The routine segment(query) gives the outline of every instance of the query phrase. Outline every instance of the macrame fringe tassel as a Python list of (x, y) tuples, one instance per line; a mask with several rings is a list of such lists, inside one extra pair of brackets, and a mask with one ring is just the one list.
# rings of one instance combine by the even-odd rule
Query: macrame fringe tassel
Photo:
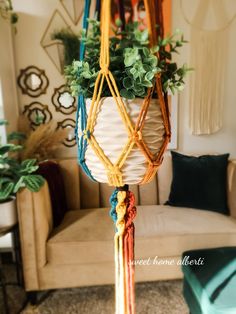
[(113, 193), (110, 199), (111, 207), (110, 215), (115, 223), (116, 229), (116, 233), (114, 238), (115, 258), (116, 300), (116, 314), (135, 314), (135, 302), (134, 279), (134, 227), (133, 220), (136, 214), (136, 208), (134, 205), (135, 200), (134, 195), (131, 191), (121, 191), (116, 189)]
[(224, 77), (226, 64), (226, 41), (227, 33), (225, 30), (217, 31), (204, 31), (196, 29), (193, 29), (191, 39), (192, 39), (191, 64), (195, 70), (191, 77), (190, 86), (190, 128), (193, 134), (199, 135), (202, 134), (210, 134), (216, 132), (222, 128), (224, 96), (223, 94), (224, 88)]

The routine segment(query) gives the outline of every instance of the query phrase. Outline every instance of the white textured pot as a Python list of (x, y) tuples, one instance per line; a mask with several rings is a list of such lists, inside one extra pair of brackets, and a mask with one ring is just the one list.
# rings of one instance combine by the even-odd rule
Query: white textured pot
[(16, 224), (18, 220), (17, 218), (16, 201), (15, 197), (12, 197), (12, 199), (3, 203), (0, 203), (0, 228), (3, 227), (8, 227), (12, 226)]
[[(118, 111), (116, 103), (113, 97), (106, 97), (100, 99), (99, 109), (93, 134), (100, 147), (102, 148), (105, 154), (113, 164), (116, 162), (128, 140), (128, 136), (126, 128)], [(159, 103), (156, 99), (152, 99), (149, 106), (145, 120), (144, 127), (142, 131), (142, 136), (144, 141), (150, 150), (152, 154), (156, 155), (159, 152), (164, 140), (165, 130), (161, 111)], [(148, 163), (142, 151), (135, 145), (121, 169), (123, 176), (123, 182), (126, 184), (139, 184), (144, 177), (148, 167)], [(104, 166), (96, 155), (92, 148), (88, 145), (85, 155), (85, 161), (93, 177), (99, 182), (108, 183), (107, 172)], [(129, 116), (134, 126), (135, 125), (141, 109), (144, 100), (140, 98), (132, 100), (123, 99), (123, 101)], [(88, 116), (91, 103), (91, 99), (86, 99), (86, 105)], [(81, 130), (79, 125), (78, 131), (81, 135)]]

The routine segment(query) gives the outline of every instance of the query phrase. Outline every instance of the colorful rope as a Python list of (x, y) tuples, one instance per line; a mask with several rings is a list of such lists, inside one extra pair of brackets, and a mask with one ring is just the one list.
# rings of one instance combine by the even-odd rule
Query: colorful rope
[(113, 222), (116, 223), (117, 219), (117, 215), (116, 211), (117, 201), (118, 203), (117, 197), (118, 189), (115, 189), (112, 194), (110, 198), (110, 200), (111, 208), (109, 213), (111, 218), (112, 218)]
[(116, 233), (114, 238), (115, 258), (115, 267), (116, 289), (116, 314), (135, 314), (135, 302), (134, 279), (134, 227), (133, 220), (136, 215), (136, 208), (134, 205), (135, 200), (134, 195), (131, 191), (122, 191), (115, 188), (110, 198), (111, 207), (110, 214), (116, 226)]
[(137, 210), (134, 204), (135, 203), (135, 199), (134, 195), (131, 191), (127, 191), (126, 204), (125, 226), (124, 239), (124, 262), (125, 274), (126, 282), (125, 280), (126, 287), (125, 292), (126, 290), (126, 313), (131, 314), (135, 314), (135, 294), (134, 265), (134, 240), (135, 234), (134, 236), (135, 229), (133, 221), (136, 215)]
[[(154, 88), (149, 89), (147, 97), (144, 99), (139, 116), (135, 126), (131, 121), (118, 89), (114, 78), (109, 69), (110, 60), (109, 51), (110, 13), (111, 0), (103, 0), (101, 14), (101, 39), (100, 62), (100, 70), (95, 83), (94, 92), (89, 113), (87, 118), (84, 98), (80, 95), (79, 99), (77, 115), (77, 124), (80, 118), (82, 135), (78, 137), (78, 124), (76, 127), (76, 137), (78, 145), (78, 159), (84, 171), (90, 178), (94, 179), (85, 162), (85, 156), (86, 148), (88, 143), (94, 151), (107, 171), (109, 184), (118, 187), (124, 186), (121, 169), (135, 144), (141, 149), (147, 161), (148, 165), (145, 176), (140, 184), (149, 182), (155, 174), (162, 160), (163, 154), (170, 139), (170, 127), (168, 109), (165, 104), (163, 95), (160, 75), (157, 75), (155, 85), (162, 113), (164, 126), (166, 131), (164, 142), (157, 156), (153, 155), (143, 140), (142, 135), (142, 130)], [(110, 215), (115, 224), (116, 232), (114, 239), (115, 255), (116, 297), (116, 314), (135, 314), (134, 289), (134, 267), (133, 263), (134, 257), (134, 227), (133, 220), (136, 214), (136, 208), (134, 205), (134, 196), (132, 192), (119, 189), (116, 188), (111, 196), (110, 200), (111, 206)], [(117, 107), (118, 111), (127, 130), (128, 136), (128, 140), (116, 163), (111, 162), (97, 142), (93, 134), (96, 123), (97, 115), (100, 110), (103, 85), (106, 80)], [(157, 19), (156, 15), (155, 2), (152, 0), (144, 0), (147, 13), (149, 36), (151, 45), (157, 44), (157, 34), (155, 25)], [(83, 24), (83, 28), (87, 30), (88, 24), (87, 19), (89, 15), (90, 0), (86, 0)], [(81, 43), (80, 54), (80, 59), (83, 60), (85, 49), (84, 43)], [(120, 13), (123, 15), (122, 1), (120, 1)], [(98, 0), (96, 8), (100, 8), (100, 1)]]
[[(87, 166), (85, 159), (85, 154), (87, 146), (87, 140), (85, 136), (84, 138), (84, 132), (86, 128), (87, 124), (87, 115), (85, 102), (84, 97), (83, 95), (79, 95), (78, 100), (78, 104), (76, 116), (76, 123), (75, 134), (78, 150), (78, 159), (79, 163), (86, 174), (89, 177), (93, 180), (96, 181), (93, 177), (88, 167)], [(86, 0), (85, 3), (84, 11), (83, 22), (82, 28), (87, 32), (88, 26), (88, 20), (90, 9), (91, 4), (91, 0)], [(81, 40), (80, 47), (80, 60), (83, 60), (85, 52), (85, 43)], [(80, 126), (82, 134), (78, 135), (78, 127), (80, 121)]]

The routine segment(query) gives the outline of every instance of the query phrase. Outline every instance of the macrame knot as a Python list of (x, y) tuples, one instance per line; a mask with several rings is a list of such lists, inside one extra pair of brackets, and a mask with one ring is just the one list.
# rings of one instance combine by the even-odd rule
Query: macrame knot
[(84, 130), (83, 133), (83, 137), (86, 139), (90, 139), (91, 135), (90, 131), (88, 130)]
[(129, 135), (131, 136), (129, 137), (135, 141), (141, 141), (142, 139), (142, 134), (140, 130), (138, 131), (131, 134), (133, 135)]
[(101, 68), (101, 70), (100, 70), (102, 74), (106, 75), (110, 72), (109, 71), (108, 65), (102, 65)]
[(117, 231), (116, 236), (122, 235), (124, 233), (125, 229), (125, 221), (124, 217), (126, 212), (126, 206), (125, 202), (126, 196), (126, 192), (124, 191), (119, 191), (117, 194), (117, 203), (116, 207), (117, 219), (116, 223)]
[(151, 166), (155, 167), (159, 167), (162, 161), (160, 160), (156, 160), (158, 161), (153, 161), (151, 164)]
[(122, 174), (119, 168), (120, 167), (114, 166), (110, 166), (108, 171), (107, 173), (108, 181), (109, 179), (109, 184), (113, 186), (121, 186), (123, 185), (122, 178)]
[(126, 206), (127, 206), (125, 218), (126, 224), (126, 228), (127, 230), (132, 227), (133, 227), (133, 221), (136, 215), (137, 211), (137, 210), (134, 204), (135, 202), (135, 198), (133, 192), (129, 191), (127, 193), (126, 202)]
[(109, 174), (112, 175), (121, 175), (121, 171), (120, 171), (119, 167), (115, 166), (109, 166)]

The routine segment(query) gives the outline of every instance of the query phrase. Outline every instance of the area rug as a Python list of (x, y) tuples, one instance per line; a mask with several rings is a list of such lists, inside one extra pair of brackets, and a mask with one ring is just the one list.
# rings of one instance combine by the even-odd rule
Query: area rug
[[(56, 290), (51, 292), (36, 308), (28, 304), (20, 313), (23, 314), (113, 314), (115, 309), (114, 298), (114, 286), (99, 286), (95, 287), (88, 287)], [(140, 283), (136, 284), (136, 314), (188, 314), (188, 310), (186, 305), (182, 296), (182, 280), (176, 280), (174, 281), (164, 281)], [(12, 286), (8, 288), (9, 305), (11, 310), (9, 314), (17, 314), (25, 301), (25, 294), (22, 288), (16, 286)], [(0, 309), (3, 309), (2, 296), (0, 293)], [(9, 275), (9, 268), (7, 272)]]

